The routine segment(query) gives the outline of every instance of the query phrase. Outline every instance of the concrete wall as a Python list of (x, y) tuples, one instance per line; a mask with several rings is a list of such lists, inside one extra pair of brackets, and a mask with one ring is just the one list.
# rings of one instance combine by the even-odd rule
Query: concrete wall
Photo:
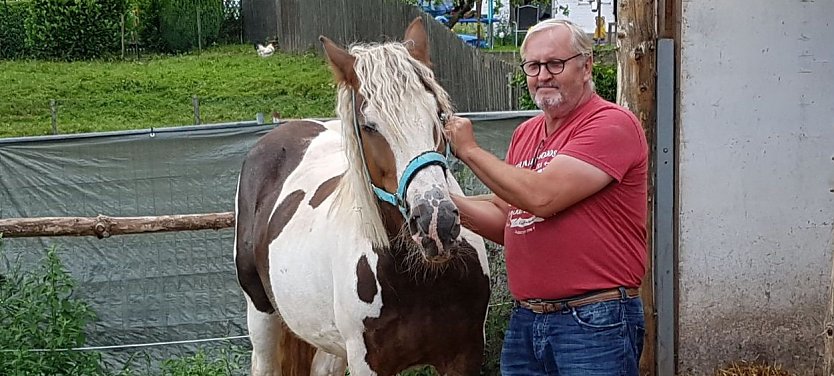
[(834, 160), (834, 26), (830, 20), (834, 10), (834, 1), (784, 1), (762, 4), (743, 1), (682, 1), (679, 149), (679, 372), (702, 375), (725, 362), (742, 359), (776, 362), (801, 374), (820, 372), (823, 344), (821, 335), (831, 276), (832, 226), (834, 219)]

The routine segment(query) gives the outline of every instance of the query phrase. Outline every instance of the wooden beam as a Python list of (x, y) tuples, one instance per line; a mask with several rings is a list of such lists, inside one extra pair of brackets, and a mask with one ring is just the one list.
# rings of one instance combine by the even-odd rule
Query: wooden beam
[(170, 232), (228, 228), (234, 226), (234, 217), (232, 212), (225, 213), (132, 217), (112, 217), (101, 215), (94, 217), (53, 217), (0, 219), (0, 235), (5, 238), (22, 237), (67, 236), (95, 236), (100, 239), (116, 235), (158, 232)]
[[(653, 195), (655, 183), (653, 179), (654, 165), (654, 150), (656, 143), (654, 135), (656, 117), (655, 108), (656, 64), (655, 45), (657, 38), (656, 23), (657, 17), (655, 0), (618, 0), (617, 7), (618, 53), (618, 87), (617, 100), (619, 104), (630, 109), (640, 120), (645, 131), (650, 151), (649, 197), (648, 208), (653, 208)], [(652, 255), (648, 257), (648, 269), (641, 288), (641, 296), (646, 314), (646, 334), (640, 366), (640, 375), (656, 375), (656, 326), (654, 301)], [(647, 224), (649, 250), (653, 250), (652, 227), (652, 215), (650, 211)]]
[[(824, 367), (825, 365), (824, 375), (829, 376), (834, 376), (834, 263), (832, 263), (831, 286), (829, 289), (830, 296), (827, 310), (823, 320), (824, 324)], [(834, 250), (831, 251), (834, 255)]]

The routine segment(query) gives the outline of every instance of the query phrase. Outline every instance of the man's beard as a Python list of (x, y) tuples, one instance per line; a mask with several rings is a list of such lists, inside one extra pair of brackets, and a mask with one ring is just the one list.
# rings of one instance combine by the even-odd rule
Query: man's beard
[(538, 108), (542, 110), (546, 110), (548, 108), (554, 108), (560, 106), (564, 102), (564, 98), (561, 92), (558, 92), (554, 95), (543, 98), (537, 94), (535, 97), (535, 102)]

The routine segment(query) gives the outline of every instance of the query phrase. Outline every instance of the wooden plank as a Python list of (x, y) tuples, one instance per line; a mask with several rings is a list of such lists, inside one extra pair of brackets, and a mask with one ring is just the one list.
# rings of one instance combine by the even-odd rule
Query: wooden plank
[[(829, 289), (830, 298), (827, 310), (823, 320), (824, 324), (824, 361), (825, 371), (824, 375), (829, 376), (834, 376), (834, 263), (832, 263), (831, 282)], [(834, 249), (832, 249), (832, 254), (834, 254)]]
[[(637, 116), (645, 130), (650, 152), (650, 171), (648, 208), (653, 208), (654, 196), (654, 148), (656, 144), (654, 132), (656, 119), (655, 98), (655, 76), (656, 66), (655, 45), (657, 37), (655, 26), (657, 18), (655, 0), (618, 0), (618, 88), (617, 99), (618, 103), (628, 108)], [(643, 352), (640, 364), (640, 375), (656, 375), (656, 329), (652, 265), (653, 255), (648, 256), (648, 269), (641, 288), (641, 296), (646, 314), (646, 333)], [(652, 232), (648, 231), (649, 250), (654, 250)], [(652, 212), (648, 215), (647, 229), (653, 229)]]
[(101, 215), (94, 217), (53, 217), (0, 219), (0, 233), (4, 238), (25, 237), (60, 236), (95, 236), (101, 239), (116, 235), (158, 232), (170, 232), (228, 228), (234, 226), (234, 217), (232, 211), (223, 213), (134, 217), (112, 217)]

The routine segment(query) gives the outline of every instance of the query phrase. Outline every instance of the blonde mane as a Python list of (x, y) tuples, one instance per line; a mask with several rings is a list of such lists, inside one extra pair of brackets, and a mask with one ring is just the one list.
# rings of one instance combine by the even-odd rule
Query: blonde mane
[[(422, 63), (411, 56), (403, 43), (390, 42), (382, 44), (359, 44), (351, 46), (349, 51), (356, 59), (354, 67), (360, 86), (360, 93), (365, 100), (365, 106), (374, 109), (383, 122), (380, 126), (388, 127), (394, 139), (388, 141), (393, 150), (406, 143), (404, 127), (414, 126), (413, 118), (408, 111), (417, 111), (430, 114), (436, 134), (442, 134), (443, 128), (437, 113), (451, 115), (453, 111), (447, 92), (436, 82), (433, 72)], [(352, 88), (340, 83), (336, 111), (342, 123), (343, 140), (349, 167), (340, 182), (336, 194), (335, 215), (345, 223), (357, 223), (359, 230), (374, 246), (389, 247), (389, 240), (382, 222), (377, 199), (371, 188), (364, 166), (364, 159), (359, 150), (359, 141), (355, 133)], [(425, 94), (427, 88), (435, 97), (432, 101)]]

